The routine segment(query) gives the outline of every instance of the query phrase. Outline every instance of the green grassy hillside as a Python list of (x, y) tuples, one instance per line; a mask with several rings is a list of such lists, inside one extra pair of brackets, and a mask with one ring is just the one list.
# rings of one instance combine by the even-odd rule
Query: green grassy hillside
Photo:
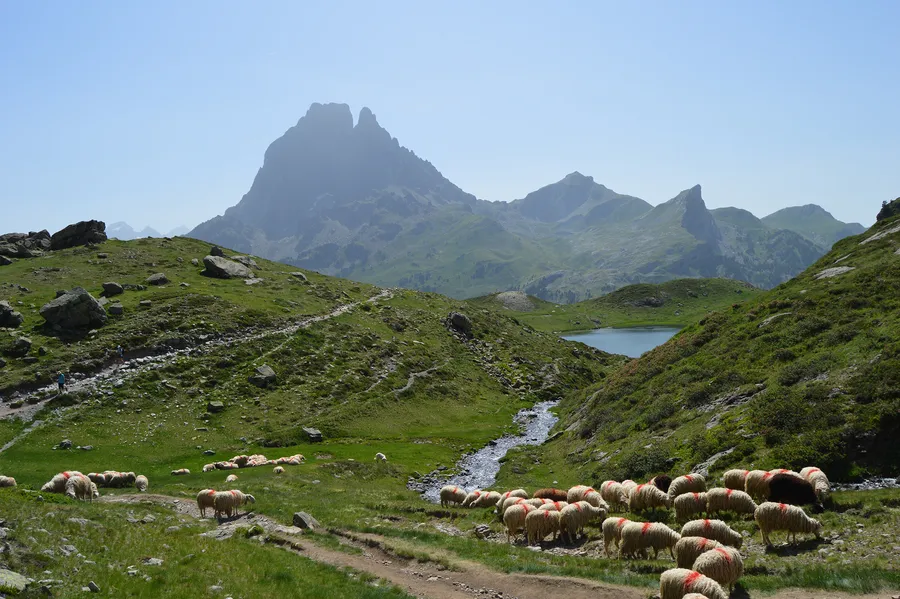
[[(694, 323), (707, 314), (756, 297), (763, 292), (747, 283), (726, 279), (678, 279), (660, 284), (640, 284), (630, 285), (597, 298), (572, 304), (560, 305), (550, 303), (531, 296), (524, 299), (513, 296), (508, 292), (499, 296), (495, 294), (469, 300), (469, 304), (481, 307), (498, 309), (541, 331), (565, 332), (604, 327), (621, 327), (654, 325), (683, 326)], [(521, 309), (523, 300), (528, 309)]]
[(865, 234), (839, 241), (832, 251), (798, 277), (762, 295), (707, 316), (640, 359), (632, 361), (601, 384), (563, 403), (562, 436), (543, 455), (553, 456), (593, 482), (609, 478), (641, 478), (659, 471), (684, 472), (723, 452), (713, 464), (713, 472), (738, 464), (744, 467), (800, 467), (814, 463), (829, 472), (833, 480), (846, 480), (865, 475), (896, 476), (900, 455), (894, 440), (900, 432), (900, 255), (900, 219), (896, 217), (880, 222)]

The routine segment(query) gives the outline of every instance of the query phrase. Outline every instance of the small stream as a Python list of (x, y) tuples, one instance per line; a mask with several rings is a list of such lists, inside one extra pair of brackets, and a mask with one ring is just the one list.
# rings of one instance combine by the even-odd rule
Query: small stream
[(549, 410), (557, 405), (559, 401), (545, 401), (520, 411), (514, 416), (513, 421), (521, 426), (521, 432), (517, 435), (507, 435), (493, 441), (480, 450), (465, 456), (457, 463), (457, 474), (446, 477), (439, 471), (435, 471), (417, 480), (410, 480), (408, 488), (421, 492), (424, 498), (435, 503), (439, 502), (439, 495), (441, 487), (448, 484), (458, 486), (468, 490), (487, 488), (494, 484), (501, 465), (500, 461), (511, 448), (523, 445), (539, 445), (546, 441), (552, 428), (559, 419)]

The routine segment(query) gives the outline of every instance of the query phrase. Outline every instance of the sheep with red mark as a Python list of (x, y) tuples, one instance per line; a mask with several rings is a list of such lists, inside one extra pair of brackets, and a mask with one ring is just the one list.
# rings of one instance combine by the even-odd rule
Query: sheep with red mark
[(216, 492), (214, 489), (206, 489), (199, 491), (196, 498), (198, 507), (201, 517), (205, 517), (207, 508), (208, 509), (214, 508), (214, 499)]
[(766, 500), (769, 494), (769, 482), (773, 475), (768, 472), (760, 470), (752, 470), (745, 476), (745, 484), (744, 491), (755, 500)]
[(814, 467), (806, 467), (800, 470), (801, 477), (813, 486), (815, 493), (821, 504), (826, 501), (830, 492), (830, 483), (828, 478), (824, 472), (818, 468)]
[(525, 503), (510, 506), (503, 514), (503, 520), (507, 533), (507, 542), (514, 541), (519, 531), (525, 529), (526, 521), (526, 516), (537, 509), (532, 505)]
[(554, 488), (545, 488), (535, 491), (531, 497), (541, 499), (549, 499), (553, 501), (567, 501), (568, 495), (567, 491)]
[(135, 488), (140, 492), (146, 492), (149, 487), (149, 482), (148, 478), (144, 475), (137, 475), (135, 481)]
[(42, 492), (63, 493), (65, 492), (67, 483), (70, 478), (84, 476), (79, 471), (65, 471), (57, 474), (52, 477), (51, 480), (44, 484), (41, 489)]
[(480, 496), (470, 503), (468, 507), (477, 508), (486, 508), (495, 507), (501, 498), (501, 493), (494, 491), (482, 492)]
[(479, 498), (485, 492), (480, 490), (473, 490), (468, 493), (461, 504), (461, 507), (471, 507), (471, 504)]
[(811, 518), (799, 507), (783, 503), (765, 502), (760, 505), (754, 514), (754, 518), (759, 526), (764, 543), (770, 547), (770, 533), (777, 530), (786, 530), (792, 543), (796, 543), (796, 533), (813, 533), (817, 538), (821, 538), (822, 524), (817, 520)]
[(722, 512), (733, 512), (737, 514), (753, 514), (757, 508), (757, 504), (753, 500), (748, 494), (742, 491), (729, 488), (714, 488), (707, 491), (707, 512), (711, 515), (715, 515)]
[(603, 500), (608, 504), (610, 511), (626, 511), (628, 502), (628, 496), (622, 484), (612, 480), (606, 480), (600, 486), (600, 494)]
[(740, 552), (731, 547), (717, 547), (698, 556), (693, 565), (692, 569), (714, 580), (724, 587), (728, 588), (729, 592), (733, 589), (734, 585), (743, 573), (743, 561)]
[(567, 494), (566, 502), (571, 504), (580, 501), (586, 501), (595, 507), (608, 511), (609, 507), (605, 500), (602, 498), (601, 494), (592, 487), (581, 485), (570, 488)]
[(720, 520), (710, 519), (691, 520), (682, 527), (681, 533), (682, 537), (705, 537), (733, 547), (740, 548), (742, 544), (743, 538), (739, 532), (733, 530), (724, 522)]
[(709, 599), (728, 599), (728, 595), (716, 581), (698, 572), (689, 569), (678, 568), (665, 571), (660, 578), (660, 599), (683, 599), (690, 594), (698, 594)]
[(719, 542), (703, 537), (687, 537), (683, 536), (676, 544), (674, 550), (677, 568), (691, 568), (699, 555), (715, 548), (722, 546)]
[(562, 509), (570, 504), (564, 501), (553, 501), (551, 502), (543, 503), (537, 508), (541, 510), (558, 511), (562, 511)]
[(620, 517), (609, 517), (604, 520), (601, 525), (604, 541), (604, 552), (608, 557), (610, 553), (609, 548), (610, 544), (614, 544), (618, 552), (621, 539), (621, 534), (623, 526), (633, 521)]
[(556, 540), (560, 526), (560, 512), (545, 510), (535, 510), (530, 512), (526, 515), (525, 524), (528, 545), (533, 545), (541, 543), (548, 535), (553, 535), (553, 540)]
[(723, 487), (730, 489), (743, 491), (745, 488), (745, 479), (750, 471), (742, 469), (732, 469), (727, 471), (723, 475)]
[(178, 469), (171, 471), (171, 475), (173, 476), (177, 476), (186, 475), (190, 474), (190, 470), (186, 468), (180, 468), (182, 469)]
[(83, 501), (92, 501), (94, 497), (93, 492), (93, 484), (87, 476), (79, 473), (72, 476), (66, 480), (65, 493), (69, 497)]
[(673, 504), (675, 511), (677, 521), (685, 522), (698, 515), (700, 515), (707, 511), (707, 493), (703, 492), (693, 492), (679, 495), (674, 499)]
[(639, 484), (630, 479), (625, 479), (621, 484), (627, 500), (631, 493)]
[(583, 534), (585, 526), (589, 523), (606, 517), (607, 510), (593, 505), (587, 501), (581, 501), (564, 506), (560, 511), (560, 530), (561, 536), (571, 544), (579, 534)]
[(629, 500), (629, 511), (636, 512), (658, 508), (667, 508), (671, 507), (671, 498), (665, 493), (654, 485), (647, 483), (648, 484), (637, 485), (631, 493)]
[(674, 546), (682, 536), (664, 524), (649, 522), (643, 523), (631, 522), (622, 527), (620, 556), (635, 558), (639, 554), (645, 556), (647, 549), (654, 549), (654, 559), (656, 559), (660, 550), (668, 549), (674, 560)]
[(676, 477), (670, 484), (668, 492), (669, 497), (673, 500), (680, 495), (692, 492), (702, 492), (706, 490), (706, 482), (704, 476), (697, 474), (690, 474)]

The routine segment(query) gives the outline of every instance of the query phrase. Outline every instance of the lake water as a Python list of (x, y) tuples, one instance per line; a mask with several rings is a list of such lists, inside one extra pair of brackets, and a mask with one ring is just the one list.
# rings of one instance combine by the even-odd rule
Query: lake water
[(631, 327), (629, 328), (604, 328), (582, 333), (562, 336), (566, 340), (578, 341), (610, 353), (622, 354), (635, 358), (648, 351), (666, 342), (681, 329), (672, 327)]

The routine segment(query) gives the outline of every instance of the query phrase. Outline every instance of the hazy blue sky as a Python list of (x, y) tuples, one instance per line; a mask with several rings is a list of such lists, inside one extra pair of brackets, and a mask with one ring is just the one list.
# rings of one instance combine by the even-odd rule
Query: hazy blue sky
[(604, 2), (419, 2), (234, 2), (230, 1), (128, 2), (0, 0), (0, 230), (56, 229), (78, 219), (125, 220), (137, 228), (148, 225), (164, 231), (181, 224), (194, 225), (235, 204), (248, 189), (269, 143), (298, 121), (312, 102), (340, 102), (372, 108), (383, 127), (465, 190), (487, 200), (512, 200), (578, 169), (615, 190), (658, 203), (699, 182), (709, 207), (737, 205), (761, 216), (788, 205), (819, 203), (840, 219), (871, 223), (882, 200), (900, 196), (900, 1)]

